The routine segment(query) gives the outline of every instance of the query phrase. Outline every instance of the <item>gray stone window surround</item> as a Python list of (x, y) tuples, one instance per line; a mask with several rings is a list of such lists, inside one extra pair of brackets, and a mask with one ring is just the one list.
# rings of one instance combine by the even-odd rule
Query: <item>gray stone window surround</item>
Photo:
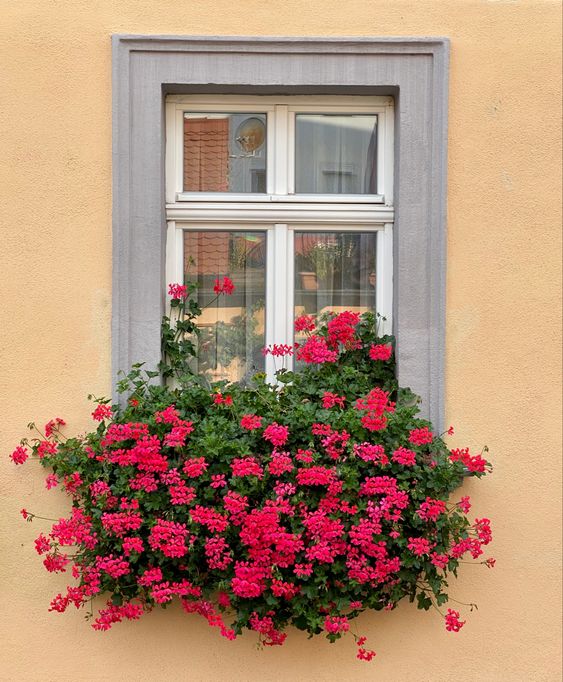
[(447, 114), (449, 43), (448, 38), (388, 37), (313, 38), (114, 35), (113, 42), (113, 258), (112, 377), (135, 362), (145, 361), (147, 369), (155, 366), (160, 357), (160, 321), (165, 307), (165, 297), (164, 98), (170, 93), (263, 94), (391, 94), (395, 97), (394, 260), (394, 330), (397, 340), (399, 381), (422, 397), (422, 413), (441, 429), (444, 421), (444, 337), (445, 299)]

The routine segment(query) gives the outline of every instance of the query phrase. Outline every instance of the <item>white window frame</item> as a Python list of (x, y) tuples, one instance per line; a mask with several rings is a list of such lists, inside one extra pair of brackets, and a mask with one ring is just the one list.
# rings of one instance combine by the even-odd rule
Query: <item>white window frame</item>
[[(293, 344), (294, 296), (294, 235), (296, 231), (343, 232), (376, 232), (376, 268), (378, 285), (376, 289), (376, 310), (383, 318), (378, 331), (383, 334), (392, 333), (393, 287), (393, 97), (286, 96), (282, 97), (198, 96), (173, 96), (166, 99), (166, 215), (167, 223), (166, 266), (167, 282), (182, 282), (184, 275), (184, 230), (227, 231), (245, 226), (250, 230), (263, 231), (267, 236), (266, 285), (266, 319), (265, 342), (267, 346), (274, 343)], [(185, 113), (246, 112), (267, 115), (266, 163), (267, 185), (265, 194), (183, 192), (183, 122)], [(377, 114), (377, 195), (294, 194), (295, 136), (295, 116), (300, 113)], [(274, 358), (266, 356), (266, 373), (269, 380), (274, 380)]]

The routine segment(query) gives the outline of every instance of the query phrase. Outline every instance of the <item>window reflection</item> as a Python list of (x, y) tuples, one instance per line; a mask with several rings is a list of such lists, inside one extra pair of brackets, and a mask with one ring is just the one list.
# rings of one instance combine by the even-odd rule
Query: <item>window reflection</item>
[(376, 233), (340, 232), (342, 233), (296, 232), (294, 237), (295, 249), (295, 281), (294, 316), (309, 315), (317, 315), (329, 311), (338, 313), (347, 310), (361, 313), (376, 310)]
[[(264, 371), (264, 358), (261, 351), (265, 344), (265, 310), (266, 236), (264, 232), (244, 231), (184, 231), (184, 263), (185, 279), (197, 282), (198, 289), (195, 295), (200, 306), (204, 309), (198, 324), (201, 330), (196, 371), (205, 374), (210, 381), (224, 380), (244, 381), (257, 371)], [(217, 296), (213, 290), (215, 279), (229, 276), (236, 287), (232, 296)]]
[(184, 138), (183, 187), (185, 192), (221, 192), (266, 193), (266, 114), (232, 113), (184, 113)]
[(295, 193), (352, 194), (377, 194), (377, 115), (299, 114), (296, 116), (295, 181)]

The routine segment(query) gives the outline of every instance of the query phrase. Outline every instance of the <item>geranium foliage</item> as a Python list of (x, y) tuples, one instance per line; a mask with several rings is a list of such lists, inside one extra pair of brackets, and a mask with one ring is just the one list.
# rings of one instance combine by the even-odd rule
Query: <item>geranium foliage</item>
[[(290, 624), (313, 635), (323, 633), (333, 642), (349, 630), (351, 621), (366, 609), (391, 610), (405, 597), (427, 610), (434, 605), (439, 611), (448, 601), (448, 579), (467, 558), (492, 567), (494, 559), (483, 559), (483, 548), (491, 539), (489, 519), (470, 519), (470, 498), (452, 496), (467, 473), (478, 478), (491, 468), (481, 455), (449, 448), (426, 420), (419, 418), (417, 397), (396, 385), (393, 337), (377, 338), (375, 317), (349, 312), (297, 319), (296, 329), (308, 338), (297, 347), (275, 345), (263, 350), (280, 364), (275, 385), (258, 373), (248, 385), (210, 383), (192, 372), (190, 360), (197, 352), (197, 318), (201, 311), (192, 297), (193, 285), (171, 285), (172, 313), (163, 320), (163, 360), (159, 369), (169, 386), (137, 365), (118, 385), (125, 398), (121, 407), (99, 399), (93, 413), (98, 428), (78, 437), (66, 437), (63, 419), (52, 420), (38, 436), (23, 440), (11, 457), (19, 465), (32, 453), (49, 470), (46, 487), (62, 486), (71, 498), (72, 511), (34, 541), (48, 571), (70, 571), (75, 583), (52, 600), (50, 610), (63, 612), (70, 605), (89, 608), (94, 629), (105, 630), (123, 619), (137, 619), (153, 608), (179, 600), (186, 611), (198, 613), (230, 640), (247, 629), (257, 632), (263, 645), (282, 644)], [(449, 608), (444, 615), (446, 629), (457, 632), (463, 625), (459, 612)], [(230, 295), (233, 284), (227, 278), (216, 282), (216, 295)], [(375, 655), (357, 635), (358, 657), (368, 661)], [(300, 371), (285, 369), (294, 354)], [(27, 520), (41, 517), (22, 509)]]

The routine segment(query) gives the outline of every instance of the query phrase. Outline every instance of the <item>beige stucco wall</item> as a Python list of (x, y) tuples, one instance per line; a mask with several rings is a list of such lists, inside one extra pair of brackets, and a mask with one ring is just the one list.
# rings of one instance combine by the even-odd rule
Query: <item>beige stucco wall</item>
[[(0, 167), (0, 283), (1, 517), (1, 680), (437, 680), (560, 680), (560, 312), (560, 76), (559, 1), (549, 0), (347, 0), (185, 0), (0, 0), (0, 77), (2, 160)], [(18, 514), (22, 507), (50, 516), (62, 513), (67, 500), (43, 489), (43, 475), (36, 463), (17, 469), (6, 460), (31, 418), (43, 423), (54, 415), (64, 416), (74, 431), (89, 424), (87, 394), (109, 392), (111, 269), (111, 37), (112, 33), (263, 35), (447, 35), (452, 40), (449, 154), (447, 319), (447, 413), (459, 444), (489, 444), (496, 471), (489, 480), (467, 483), (465, 493), (475, 495), (476, 513), (494, 519), (496, 569), (468, 566), (451, 593), (461, 601), (477, 600), (479, 608), (459, 635), (447, 634), (440, 619), (405, 605), (393, 612), (361, 617), (359, 626), (379, 653), (373, 665), (355, 661), (352, 639), (333, 645), (292, 632), (285, 647), (257, 652), (252, 635), (234, 643), (223, 640), (194, 616), (162, 611), (105, 633), (94, 633), (79, 613), (48, 614), (48, 601), (66, 582), (44, 571), (32, 545), (41, 526), (29, 527)]]

